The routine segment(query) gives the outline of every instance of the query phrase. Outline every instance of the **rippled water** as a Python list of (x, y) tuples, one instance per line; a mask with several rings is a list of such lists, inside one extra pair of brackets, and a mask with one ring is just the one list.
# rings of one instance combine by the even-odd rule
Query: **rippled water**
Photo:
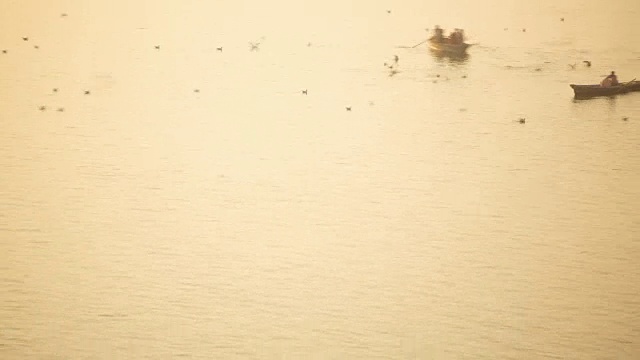
[[(6, 359), (152, 358), (419, 359), (636, 359), (640, 357), (640, 218), (637, 213), (640, 202), (640, 93), (576, 102), (568, 83), (596, 83), (612, 69), (625, 81), (640, 75), (639, 4), (635, 1), (573, 1), (436, 3), (429, 1), (377, 4), (369, 2), (218, 2), (28, 1), (1, 3), (0, 78), (0, 357)], [(473, 45), (467, 60), (435, 59), (420, 43), (434, 25), (464, 28)], [(391, 77), (384, 67), (397, 53), (399, 73)], [(259, 51), (250, 51), (249, 42), (260, 42)]]

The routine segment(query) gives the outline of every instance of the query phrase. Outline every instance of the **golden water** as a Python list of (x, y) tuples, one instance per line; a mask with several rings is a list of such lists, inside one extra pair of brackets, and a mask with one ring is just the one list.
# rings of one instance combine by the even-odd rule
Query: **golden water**
[[(614, 69), (622, 81), (640, 77), (639, 2), (633, 1), (444, 2), (296, 1), (24, 1), (0, 4), (0, 82), (0, 359), (136, 359), (141, 358), (384, 359), (636, 359), (640, 357), (640, 152), (640, 94), (574, 102), (568, 83), (595, 83)], [(434, 58), (423, 45), (407, 50), (428, 36), (424, 29), (437, 24), (447, 29), (463, 27), (473, 45), (464, 61)], [(383, 64), (391, 60), (399, 55), (398, 74), (390, 78)], [(249, 42), (260, 42), (259, 51), (250, 51)]]

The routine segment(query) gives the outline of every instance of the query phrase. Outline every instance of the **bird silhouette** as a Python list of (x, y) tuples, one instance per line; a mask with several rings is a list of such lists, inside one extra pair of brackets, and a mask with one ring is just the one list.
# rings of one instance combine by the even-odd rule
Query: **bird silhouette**
[(6, 50), (2, 50), (3, 55), (4, 54), (7, 54), (9, 52)]
[(565, 22), (563, 21), (565, 20), (563, 16), (561, 19), (560, 17), (560, 21), (563, 22)]
[(524, 118), (519, 118), (518, 122), (522, 124), (524, 124), (526, 121), (526, 119)]
[(62, 12), (61, 17), (66, 17), (69, 15), (67, 13), (63, 13)]
[(217, 47), (216, 50), (222, 52), (223, 51), (223, 47)]
[(38, 45), (34, 45), (34, 49), (39, 49), (39, 46)]
[(89, 95), (92, 93), (88, 90), (85, 90), (84, 93), (85, 95)]
[(41, 111), (45, 111), (46, 110), (46, 106), (42, 105), (44, 106), (40, 106), (39, 109)]
[(391, 10), (387, 10), (387, 13), (390, 14), (391, 12)]
[(308, 91), (309, 90), (305, 89), (303, 91), (302, 89), (302, 94), (307, 95), (308, 95)]
[(464, 79), (467, 78), (467, 75), (462, 75), (461, 79), (462, 78)]
[(59, 112), (64, 112), (64, 108), (62, 107), (60, 107), (56, 110)]
[(161, 49), (160, 48), (160, 45), (156, 45), (155, 48), (157, 50)]
[(58, 88), (54, 88), (51, 90), (55, 93), (59, 92), (58, 91)]
[(628, 121), (629, 118), (627, 117), (623, 117), (622, 120), (624, 121)]
[(524, 28), (523, 27), (522, 32), (526, 32), (526, 28)]
[(27, 41), (30, 39), (27, 37), (22, 37), (23, 41)]
[(572, 64), (568, 64), (569, 67), (573, 70), (575, 70), (576, 66), (576, 63)]
[(392, 77), (398, 73), (398, 71), (394, 69), (392, 69), (389, 74), (389, 77)]
[(591, 61), (585, 60), (583, 62), (587, 67), (591, 67), (592, 63), (591, 65)]
[(201, 91), (198, 89), (194, 89), (194, 91), (193, 89), (194, 93), (198, 93)]
[(259, 50), (259, 47), (260, 43), (255, 43), (251, 42), (249, 43), (250, 45), (250, 51), (255, 51)]
[(346, 111), (351, 111), (352, 109), (352, 107), (346, 107), (346, 109), (345, 107)]

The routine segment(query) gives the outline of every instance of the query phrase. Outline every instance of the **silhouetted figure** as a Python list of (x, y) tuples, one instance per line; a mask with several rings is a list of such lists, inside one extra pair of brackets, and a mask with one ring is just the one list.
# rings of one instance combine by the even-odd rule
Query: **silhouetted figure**
[(303, 96), (304, 95), (308, 95), (308, 91), (309, 90), (305, 89), (303, 90), (302, 91)]
[(604, 79), (602, 80), (601, 85), (601, 86), (605, 87), (614, 86), (620, 85), (619, 84), (615, 71), (612, 71), (610, 75), (609, 75)]
[(157, 50), (161, 49), (160, 48), (160, 45), (156, 45), (155, 48)]
[(399, 60), (399, 57), (396, 55), (394, 55), (394, 62), (397, 64)]
[(519, 118), (518, 122), (522, 124), (524, 124), (526, 121), (526, 119), (524, 118)]
[(222, 52), (223, 51), (223, 47), (217, 47), (216, 50)]
[(434, 28), (434, 35), (430, 39), (436, 42), (441, 43), (444, 41), (444, 30), (439, 27), (439, 25), (436, 25)]
[(353, 109), (350, 107), (346, 107), (346, 111), (350, 111)]
[(92, 93), (88, 90), (85, 90), (84, 93), (84, 95), (89, 95)]
[(585, 60), (583, 62), (587, 67), (591, 67), (592, 63), (591, 65), (591, 61)]

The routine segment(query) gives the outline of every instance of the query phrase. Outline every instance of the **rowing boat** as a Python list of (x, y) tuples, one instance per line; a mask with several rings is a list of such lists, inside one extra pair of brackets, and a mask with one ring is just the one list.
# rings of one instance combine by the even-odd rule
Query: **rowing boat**
[(450, 44), (442, 42), (435, 41), (434, 39), (430, 39), (428, 43), (429, 43), (429, 49), (435, 52), (439, 53), (460, 55), (465, 54), (467, 50), (471, 45), (466, 43), (456, 44)]
[(640, 81), (632, 81), (625, 83), (621, 83), (615, 86), (604, 87), (600, 85), (582, 85), (570, 84), (570, 86), (574, 91), (575, 98), (588, 98), (602, 96), (610, 96), (636, 91), (640, 91)]

